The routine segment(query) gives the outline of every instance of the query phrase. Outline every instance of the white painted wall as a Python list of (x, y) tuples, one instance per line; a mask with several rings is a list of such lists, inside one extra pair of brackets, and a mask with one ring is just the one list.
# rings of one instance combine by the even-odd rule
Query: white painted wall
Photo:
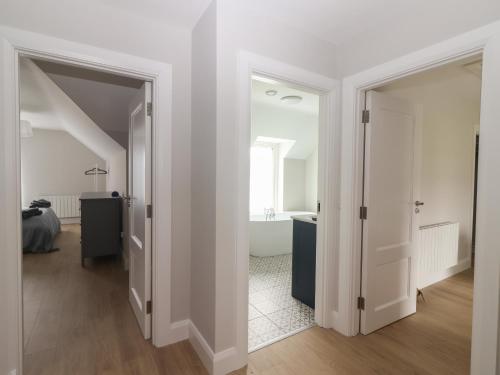
[(216, 74), (217, 64), (216, 26), (217, 18), (216, 2), (207, 9), (193, 31), (192, 40), (192, 130), (191, 147), (192, 151), (191, 168), (191, 200), (192, 204), (191, 225), (191, 321), (212, 349), (215, 344), (215, 262), (216, 250), (215, 246), (216, 182), (216, 168), (217, 80)]
[(422, 141), (421, 152), (420, 195), (417, 199), (424, 202), (419, 218), (419, 225), (428, 225), (448, 221), (460, 223), (459, 253), (457, 264), (471, 258), (472, 232), (473, 187), (473, 175), (475, 126), (479, 123), (481, 79), (459, 66), (453, 66), (406, 79), (377, 90), (407, 100), (422, 111)]
[(306, 186), (306, 161), (302, 159), (294, 159), (284, 158), (283, 204), (283, 211), (305, 211)]
[[(57, 195), (78, 195), (83, 192), (95, 190), (94, 176), (85, 176), (84, 171), (92, 168), (97, 165), (101, 168), (106, 168), (106, 162), (65, 131), (33, 129), (34, 137), (21, 139), (21, 166), (22, 200), (24, 207), (28, 207), (31, 201), (38, 198), (40, 194)], [(103, 192), (106, 188), (106, 176), (101, 174), (98, 178), (98, 190)]]
[[(218, 77), (217, 116), (216, 213), (216, 248), (215, 345), (212, 349), (218, 353), (230, 348), (235, 351), (236, 339), (236, 269), (236, 233), (238, 200), (237, 195), (238, 168), (236, 155), (237, 139), (236, 127), (237, 121), (237, 68), (239, 51), (245, 50), (331, 77), (336, 76), (336, 59), (333, 45), (269, 19), (265, 14), (248, 9), (246, 3), (227, 0), (219, 0), (219, 14), (223, 22), (218, 23), (218, 58), (217, 73)], [(240, 353), (240, 359), (245, 357), (245, 353)]]
[(315, 212), (317, 211), (318, 183), (318, 148), (306, 159), (305, 170), (305, 211)]
[(172, 319), (176, 321), (186, 319), (189, 315), (189, 277), (190, 227), (190, 157), (190, 132), (191, 30), (170, 25), (157, 19), (150, 19), (121, 7), (107, 5), (102, 2), (94, 2), (91, 7), (86, 1), (68, 3), (51, 0), (42, 0), (35, 2), (28, 0), (4, 0), (0, 14), (0, 25), (8, 26), (53, 36), (106, 49), (114, 50), (171, 64), (173, 68), (172, 128), (172, 165), (173, 169), (172, 194), (173, 213), (172, 228)]

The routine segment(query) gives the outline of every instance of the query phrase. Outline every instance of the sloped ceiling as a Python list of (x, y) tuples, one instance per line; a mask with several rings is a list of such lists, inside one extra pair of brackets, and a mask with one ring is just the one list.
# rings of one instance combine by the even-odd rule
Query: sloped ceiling
[[(240, 0), (225, 0), (232, 2), (236, 1), (243, 12), (251, 12), (263, 18), (274, 19), (296, 29), (336, 45), (347, 42), (356, 37), (365, 34), (369, 38), (369, 33), (377, 33), (378, 29), (392, 25), (404, 25), (409, 20), (418, 20), (422, 28), (426, 27), (426, 22), (439, 20), (443, 23), (466, 22), (478, 20), (482, 20), (491, 22), (500, 16), (500, 2), (496, 0), (445, 0), (423, 1), (391, 0), (303, 0), (299, 1), (279, 0), (254, 0), (250, 1)], [(393, 36), (398, 39), (398, 34)]]
[(38, 67), (76, 104), (101, 128), (116, 141), (126, 148), (128, 143), (128, 106), (144, 82), (130, 78), (118, 76), (102, 72), (40, 60), (35, 62)]
[[(319, 96), (315, 94), (306, 92), (283, 82), (268, 83), (252, 80), (252, 117), (251, 140), (252, 144), (260, 136), (291, 140), (296, 141), (287, 154), (285, 158), (296, 159), (306, 159), (315, 151), (318, 146), (319, 100)], [(281, 96), (296, 95), (303, 97), (302, 103), (294, 104), (287, 104), (281, 101)], [(266, 90), (274, 90), (278, 93), (274, 96), (266, 95)]]
[(20, 60), (20, 119), (29, 121), (33, 127), (48, 129), (65, 130), (100, 157), (106, 160), (112, 159), (124, 152), (124, 148), (110, 137), (98, 126), (31, 60), (24, 58)]

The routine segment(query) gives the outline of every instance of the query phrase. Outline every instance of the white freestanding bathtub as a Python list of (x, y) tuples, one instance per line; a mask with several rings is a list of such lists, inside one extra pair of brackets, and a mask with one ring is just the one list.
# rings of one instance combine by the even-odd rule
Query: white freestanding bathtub
[(266, 221), (266, 216), (262, 214), (250, 216), (249, 230), (250, 254), (254, 256), (264, 257), (267, 256), (273, 256), (292, 253), (292, 248), (293, 226), (291, 216), (302, 215), (315, 215), (311, 212), (295, 211), (288, 211), (286, 212), (277, 213), (274, 219)]

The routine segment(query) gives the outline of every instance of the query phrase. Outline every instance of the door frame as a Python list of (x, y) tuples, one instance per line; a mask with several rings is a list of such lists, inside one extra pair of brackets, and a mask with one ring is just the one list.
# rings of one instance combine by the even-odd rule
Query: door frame
[[(500, 22), (493, 23), (399, 58), (348, 77), (342, 81), (343, 94), (342, 101), (342, 182), (341, 195), (342, 209), (340, 214), (339, 279), (339, 316), (337, 330), (348, 336), (353, 336), (359, 333), (359, 312), (357, 305), (361, 281), (361, 221), (358, 216), (361, 203), (362, 175), (362, 122), (361, 115), (364, 92), (402, 78), (459, 60), (482, 53), (490, 39), (500, 33)], [(481, 365), (479, 361), (482, 343), (480, 337), (486, 334), (486, 329), (473, 333), (472, 348), (472, 369), (478, 371)], [(484, 286), (479, 291), (476, 282), (474, 288), (474, 297), (488, 298), (491, 293)], [(474, 319), (474, 328), (479, 327), (475, 317), (481, 315), (482, 308), (488, 308), (475, 302)], [(476, 275), (481, 275), (488, 267), (484, 264), (476, 263)]]
[(0, 166), (0, 179), (5, 182), (5, 196), (0, 198), (0, 210), (5, 213), (0, 221), (0, 238), (2, 238), (2, 249), (11, 249), (4, 253), (0, 267), (0, 272), (3, 276), (0, 291), (5, 298), (3, 306), (9, 306), (0, 312), (8, 325), (4, 337), (6, 341), (0, 339), (0, 346), (6, 356), (5, 360), (12, 368), (16, 355), (17, 374), (22, 374), (23, 354), (23, 327), (21, 221), (19, 208), (21, 204), (19, 109), (19, 56), (40, 58), (152, 82), (153, 99), (152, 128), (153, 135), (152, 152), (152, 197), (153, 201), (152, 240), (152, 297), (154, 301), (152, 311), (152, 343), (156, 346), (163, 346), (178, 340), (171, 323), (171, 190), (172, 160), (171, 156), (172, 132), (172, 68), (169, 64), (61, 39), (1, 26), (0, 31), (0, 143), (5, 164)]
[(247, 364), (248, 350), (248, 286), (249, 264), (249, 197), (251, 108), (251, 75), (257, 74), (294, 84), (317, 92), (320, 96), (318, 175), (318, 199), (321, 203), (321, 218), (318, 222), (318, 230), (316, 264), (321, 266), (316, 268), (316, 300), (315, 319), (318, 325), (328, 328), (334, 326), (334, 290), (335, 286), (334, 273), (337, 248), (338, 214), (340, 186), (339, 182), (340, 150), (339, 81), (275, 60), (246, 51), (240, 51), (239, 55), (237, 88), (238, 98), (237, 138), (238, 192), (236, 247), (236, 272), (235, 276), (236, 288), (236, 336), (237, 363), (243, 365)]

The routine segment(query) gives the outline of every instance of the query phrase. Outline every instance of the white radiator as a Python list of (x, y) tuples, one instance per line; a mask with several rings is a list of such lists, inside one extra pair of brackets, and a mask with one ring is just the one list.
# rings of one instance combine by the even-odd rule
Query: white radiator
[(447, 222), (443, 223), (420, 227), (418, 242), (419, 249), (418, 260), (418, 287), (422, 288), (444, 279), (464, 269), (461, 265), (463, 263), (459, 258), (459, 223), (455, 222)]
[(61, 219), (72, 218), (80, 218), (80, 208), (79, 195), (46, 195), (44, 194), (39, 196), (40, 198), (51, 202), (51, 206), (60, 220)]

